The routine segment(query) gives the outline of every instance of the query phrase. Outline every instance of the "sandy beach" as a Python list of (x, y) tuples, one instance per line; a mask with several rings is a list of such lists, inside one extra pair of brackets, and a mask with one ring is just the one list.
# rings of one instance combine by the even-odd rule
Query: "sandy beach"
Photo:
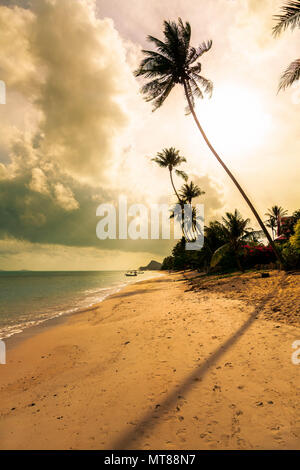
[(299, 365), (292, 364), (292, 343), (300, 338), (299, 305), (299, 275), (272, 272), (265, 280), (255, 273), (221, 279), (196, 277), (193, 273), (166, 274), (162, 277), (135, 284), (108, 298), (94, 309), (69, 317), (61, 324), (48, 328), (8, 349), (7, 364), (0, 366), (0, 449), (300, 449)]

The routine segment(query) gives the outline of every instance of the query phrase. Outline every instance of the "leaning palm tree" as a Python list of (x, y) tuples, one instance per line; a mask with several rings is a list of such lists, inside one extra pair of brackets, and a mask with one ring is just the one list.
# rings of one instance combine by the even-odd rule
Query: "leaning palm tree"
[(189, 23), (185, 23), (179, 18), (178, 23), (167, 21), (164, 22), (164, 42), (152, 36), (148, 36), (148, 40), (156, 46), (156, 50), (143, 50), (145, 57), (141, 62), (139, 68), (134, 72), (137, 77), (141, 76), (148, 79), (140, 91), (145, 95), (146, 101), (152, 101), (154, 105), (153, 111), (161, 106), (169, 95), (172, 89), (178, 84), (183, 86), (188, 106), (188, 110), (192, 115), (198, 128), (210, 150), (217, 159), (238, 189), (246, 201), (261, 227), (281, 264), (282, 264), (282, 258), (262, 220), (248, 197), (234, 176), (213, 147), (205, 133), (199, 121), (195, 111), (195, 97), (203, 98), (205, 93), (211, 96), (213, 88), (212, 82), (204, 77), (201, 73), (202, 66), (198, 60), (202, 55), (210, 50), (212, 46), (212, 41), (204, 42), (197, 48), (190, 46), (191, 32), (191, 27)]
[(156, 163), (162, 168), (166, 168), (169, 170), (169, 174), (172, 186), (175, 193), (179, 201), (181, 200), (175, 186), (173, 179), (173, 171), (175, 168), (175, 173), (186, 181), (189, 179), (185, 172), (176, 168), (177, 167), (187, 161), (185, 157), (181, 156), (179, 151), (172, 147), (170, 148), (166, 148), (161, 151), (163, 152), (158, 152), (156, 157), (151, 159)]
[[(293, 30), (297, 27), (300, 27), (300, 0), (294, 0), (289, 2), (282, 7), (282, 15), (276, 15), (275, 18), (277, 22), (273, 29), (273, 33), (275, 37), (278, 36), (289, 27)], [(281, 77), (279, 87), (279, 91), (284, 90), (290, 86), (296, 81), (300, 79), (300, 59), (297, 59), (289, 65)]]

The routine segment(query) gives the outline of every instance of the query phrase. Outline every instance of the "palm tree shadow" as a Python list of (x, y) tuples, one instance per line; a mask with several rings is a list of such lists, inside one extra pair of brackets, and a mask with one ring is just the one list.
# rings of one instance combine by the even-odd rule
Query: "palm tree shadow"
[(159, 408), (146, 413), (140, 420), (133, 430), (125, 431), (112, 445), (112, 449), (117, 450), (128, 449), (132, 442), (139, 438), (146, 431), (148, 431), (156, 425), (161, 417), (169, 410), (176, 405), (178, 398), (189, 391), (194, 385), (203, 379), (211, 367), (216, 364), (219, 359), (236, 343), (241, 336), (245, 333), (268, 302), (273, 296), (277, 288), (277, 286), (271, 293), (266, 296), (254, 310), (253, 312), (247, 320), (226, 342), (219, 347), (201, 364), (195, 368), (193, 372), (189, 374), (179, 387), (172, 391), (160, 404)]

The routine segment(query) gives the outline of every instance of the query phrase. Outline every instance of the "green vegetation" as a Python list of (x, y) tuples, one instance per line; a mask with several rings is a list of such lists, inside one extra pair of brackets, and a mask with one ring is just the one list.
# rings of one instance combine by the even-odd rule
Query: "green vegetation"
[(294, 230), (295, 234), (291, 236), (290, 241), (291, 246), (295, 249), (299, 251), (300, 251), (300, 221), (299, 219), (295, 226)]
[[(254, 231), (249, 227), (250, 219), (243, 219), (242, 215), (236, 210), (232, 213), (227, 212), (221, 221), (212, 221), (205, 227), (204, 234), (205, 239), (203, 248), (199, 251), (185, 251), (185, 245), (186, 241), (184, 237), (176, 244), (172, 251), (172, 255), (165, 258), (162, 265), (162, 269), (167, 270), (176, 270), (195, 269), (200, 272), (211, 273), (229, 273), (237, 270), (242, 271), (255, 268), (266, 267), (272, 268), (277, 266), (274, 251), (270, 245), (264, 246), (262, 241), (263, 231)], [(284, 218), (289, 221), (286, 231), (282, 228), (284, 237), (275, 241), (277, 248), (280, 252), (283, 260), (285, 269), (300, 269), (300, 211), (298, 210), (291, 216)], [(281, 212), (286, 214), (286, 210)]]

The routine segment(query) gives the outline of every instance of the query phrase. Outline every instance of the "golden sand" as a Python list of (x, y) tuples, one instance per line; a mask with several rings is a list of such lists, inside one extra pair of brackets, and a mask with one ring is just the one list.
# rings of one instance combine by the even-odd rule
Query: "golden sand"
[(299, 305), (299, 277), (273, 272), (270, 278), (262, 279), (253, 274), (220, 279), (220, 278), (185, 280), (183, 274), (173, 274), (132, 285), (102, 302), (97, 308), (68, 318), (63, 324), (48, 329), (24, 341), (8, 352), (7, 365), (0, 365), (0, 449), (291, 449), (300, 449), (300, 409), (299, 404), (300, 366), (292, 363), (292, 343), (300, 338), (299, 315), (295, 321), (295, 311)]

